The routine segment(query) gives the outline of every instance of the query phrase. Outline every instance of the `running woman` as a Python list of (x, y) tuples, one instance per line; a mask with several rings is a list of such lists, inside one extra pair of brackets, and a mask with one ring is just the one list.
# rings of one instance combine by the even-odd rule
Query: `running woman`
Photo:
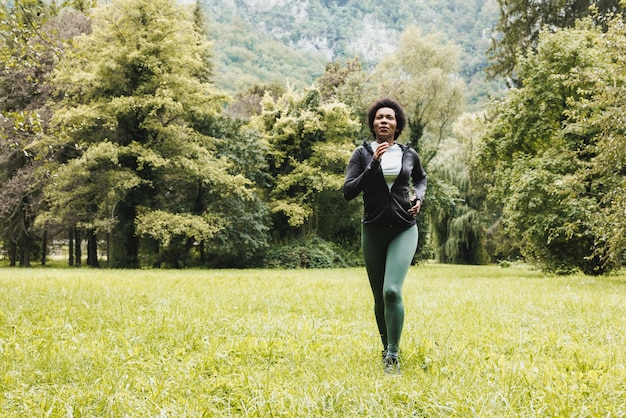
[(426, 176), (416, 151), (396, 142), (407, 122), (402, 106), (394, 99), (382, 98), (371, 105), (367, 112), (368, 126), (375, 140), (366, 141), (355, 149), (349, 161), (343, 188), (344, 197), (348, 201), (363, 193), (364, 211), (361, 228), (361, 241), (365, 265), (374, 299), (375, 318), (383, 346), (383, 365), (386, 373), (395, 374), (400, 372), (399, 349), (405, 314), (401, 291), (407, 273), (417, 249), (418, 231), (415, 219), (420, 210), (426, 190)]

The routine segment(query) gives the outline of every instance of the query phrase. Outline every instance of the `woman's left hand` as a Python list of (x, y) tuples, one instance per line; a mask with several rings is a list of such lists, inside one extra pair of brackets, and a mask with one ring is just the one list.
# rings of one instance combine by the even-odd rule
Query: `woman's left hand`
[(413, 216), (417, 216), (418, 212), (419, 213), (421, 206), (421, 200), (417, 199), (416, 199), (412, 207), (407, 211)]

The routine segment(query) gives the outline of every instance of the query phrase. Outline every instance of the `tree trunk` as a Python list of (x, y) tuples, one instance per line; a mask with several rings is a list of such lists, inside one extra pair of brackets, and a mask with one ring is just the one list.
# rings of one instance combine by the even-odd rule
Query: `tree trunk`
[(79, 268), (82, 264), (82, 236), (81, 231), (77, 228), (75, 226), (74, 230), (75, 244), (75, 266)]
[(111, 240), (111, 236), (110, 232), (107, 232), (106, 237), (106, 264), (108, 268), (110, 265), (110, 261), (111, 255), (110, 257), (111, 251), (111, 246), (110, 244)]
[(97, 268), (101, 266), (99, 266), (97, 242), (97, 236), (94, 229), (88, 230), (87, 247), (87, 265), (91, 267)]
[(117, 215), (119, 221), (114, 228), (111, 234), (111, 243), (112, 249), (110, 255), (110, 268), (140, 268), (138, 252), (139, 254), (139, 239), (135, 233), (134, 223), (136, 215), (136, 208), (131, 204), (122, 203), (118, 205)]
[(11, 239), (9, 246), (9, 251), (10, 265), (11, 267), (15, 267), (17, 263), (17, 244), (12, 240)]
[(31, 265), (30, 261), (31, 251), (31, 242), (29, 238), (26, 234), (23, 234), (20, 247), (19, 245), (20, 260), (19, 267), (30, 267)]
[(205, 246), (205, 241), (206, 240), (202, 239), (199, 245), (200, 261), (202, 266), (205, 266), (206, 261)]
[(41, 258), (41, 262), (42, 266), (45, 266), (47, 261), (48, 243), (48, 236), (47, 229), (43, 231), (42, 251)]
[(73, 227), (68, 229), (68, 242), (69, 248), (68, 250), (69, 254), (68, 265), (70, 266), (74, 266), (74, 229)]

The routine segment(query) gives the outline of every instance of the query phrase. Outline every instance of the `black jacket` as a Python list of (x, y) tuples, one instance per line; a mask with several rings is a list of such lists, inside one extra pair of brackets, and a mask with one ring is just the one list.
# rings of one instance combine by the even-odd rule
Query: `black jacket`
[(345, 180), (343, 187), (344, 198), (349, 201), (363, 192), (364, 210), (362, 222), (375, 225), (409, 227), (415, 224), (417, 220), (407, 211), (411, 207), (410, 196), (410, 182), (413, 186), (413, 194), (423, 202), (426, 186), (426, 176), (416, 151), (408, 146), (398, 144), (402, 150), (402, 168), (390, 191), (385, 180), (380, 166), (380, 162), (373, 159), (373, 151), (369, 142), (365, 142), (355, 149), (348, 164)]

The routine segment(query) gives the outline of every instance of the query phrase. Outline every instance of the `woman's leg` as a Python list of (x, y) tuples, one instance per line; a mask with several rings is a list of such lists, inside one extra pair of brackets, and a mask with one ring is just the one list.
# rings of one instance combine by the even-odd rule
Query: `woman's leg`
[(387, 326), (385, 320), (385, 306), (383, 296), (383, 287), (385, 271), (385, 263), (389, 238), (387, 228), (382, 228), (366, 224), (362, 224), (362, 247), (365, 265), (374, 298), (374, 310), (377, 325), (383, 346), (383, 350), (387, 350)]
[(399, 344), (402, 332), (405, 312), (402, 297), (402, 287), (407, 273), (416, 251), (418, 239), (418, 234), (417, 225), (410, 228), (399, 233), (389, 244), (387, 251), (384, 276), (383, 288), (382, 290), (384, 302), (384, 315), (386, 327), (387, 345), (388, 352), (397, 354), (399, 350)]

